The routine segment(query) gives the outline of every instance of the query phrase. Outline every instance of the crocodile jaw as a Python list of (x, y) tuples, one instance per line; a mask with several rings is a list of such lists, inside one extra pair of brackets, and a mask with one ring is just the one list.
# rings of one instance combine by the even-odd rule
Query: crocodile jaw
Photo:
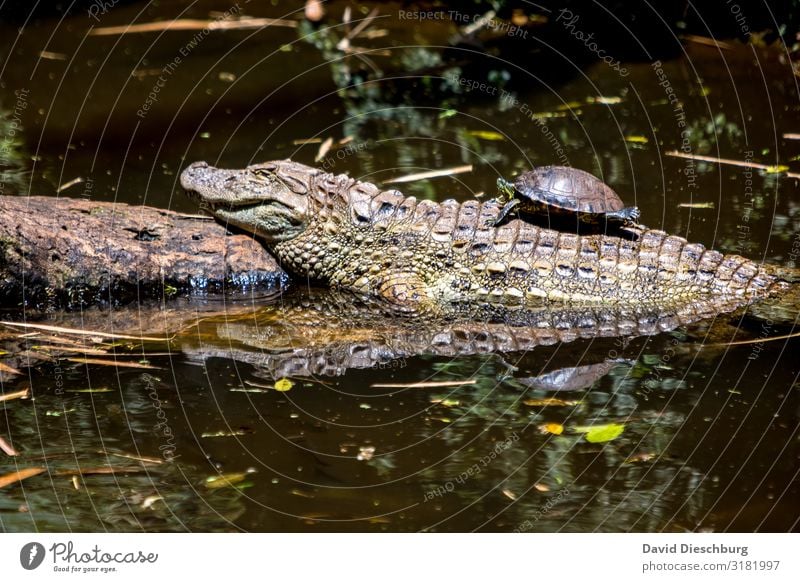
[(201, 209), (223, 222), (255, 234), (269, 244), (290, 240), (302, 233), (307, 227), (309, 212), (308, 189), (283, 179), (279, 173), (280, 163), (268, 163), (251, 166), (244, 170), (227, 170), (215, 168), (203, 162), (196, 162), (187, 167), (180, 176), (181, 184), (188, 194), (199, 201)]

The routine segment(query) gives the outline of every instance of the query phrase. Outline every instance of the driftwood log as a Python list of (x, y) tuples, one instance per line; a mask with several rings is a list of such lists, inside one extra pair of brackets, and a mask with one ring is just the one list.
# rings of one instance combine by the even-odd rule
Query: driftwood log
[(287, 283), (288, 278), (264, 247), (250, 235), (229, 233), (225, 227), (212, 220), (155, 208), (68, 198), (0, 196), (0, 307), (42, 310), (82, 308), (93, 303), (118, 305), (134, 301), (169, 298), (181, 294), (265, 291), (278, 289)]

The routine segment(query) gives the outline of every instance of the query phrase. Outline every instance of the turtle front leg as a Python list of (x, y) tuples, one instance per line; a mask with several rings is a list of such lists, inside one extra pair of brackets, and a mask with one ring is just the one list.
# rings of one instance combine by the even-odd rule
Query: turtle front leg
[(512, 199), (505, 204), (500, 211), (498, 215), (495, 219), (491, 219), (486, 221), (486, 226), (492, 227), (497, 226), (503, 222), (506, 218), (521, 202), (517, 199)]

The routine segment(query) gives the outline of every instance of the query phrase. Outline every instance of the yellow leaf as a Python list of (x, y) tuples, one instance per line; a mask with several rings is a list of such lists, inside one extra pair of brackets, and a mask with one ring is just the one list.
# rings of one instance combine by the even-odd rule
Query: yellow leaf
[(497, 132), (489, 131), (477, 130), (473, 130), (466, 133), (471, 136), (490, 141), (504, 141), (505, 137)]
[(534, 486), (535, 489), (540, 492), (548, 492), (550, 491), (550, 487), (542, 483), (536, 483)]
[(248, 474), (244, 472), (238, 473), (227, 473), (208, 477), (205, 481), (205, 486), (210, 489), (216, 489), (234, 485), (245, 480)]
[(626, 136), (625, 141), (629, 143), (642, 144), (646, 144), (649, 142), (648, 138), (644, 136), (633, 135), (631, 136)]
[(776, 165), (774, 166), (770, 166), (764, 169), (765, 173), (770, 174), (778, 174), (786, 172), (790, 169), (788, 166), (780, 165)]
[(432, 398), (430, 403), (436, 404), (440, 404), (443, 406), (447, 407), (460, 406), (460, 400), (446, 399)]
[(574, 427), (573, 431), (580, 433), (584, 433), (587, 442), (594, 443), (598, 443), (610, 441), (616, 438), (622, 434), (624, 430), (624, 424), (611, 423), (610, 424), (590, 426), (584, 426)]
[(539, 426), (540, 432), (544, 434), (548, 434), (558, 435), (562, 434), (564, 430), (564, 426), (558, 423), (547, 423)]
[(289, 391), (293, 386), (293, 382), (286, 378), (282, 378), (275, 382), (274, 387), (275, 391), (284, 392)]

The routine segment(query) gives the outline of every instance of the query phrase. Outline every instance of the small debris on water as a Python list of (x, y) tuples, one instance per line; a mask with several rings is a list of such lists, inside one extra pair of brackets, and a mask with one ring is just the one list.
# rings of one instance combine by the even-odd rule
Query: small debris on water
[(374, 446), (363, 446), (359, 448), (359, 452), (356, 458), (361, 461), (368, 461), (372, 459), (376, 450)]

